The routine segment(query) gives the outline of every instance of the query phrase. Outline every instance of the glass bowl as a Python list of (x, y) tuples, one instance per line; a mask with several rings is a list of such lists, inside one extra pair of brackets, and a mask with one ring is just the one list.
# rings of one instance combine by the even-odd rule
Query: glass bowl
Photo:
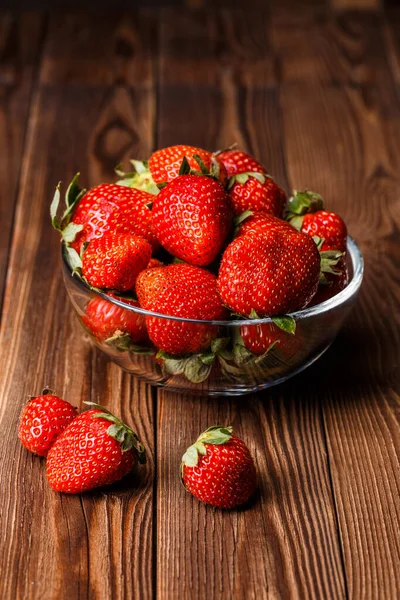
[[(322, 303), (291, 314), (296, 322), (296, 331), (292, 335), (278, 328), (270, 318), (227, 321), (198, 321), (149, 312), (101, 292), (90, 289), (85, 282), (71, 272), (63, 251), (63, 276), (68, 295), (83, 326), (89, 334), (94, 344), (125, 370), (153, 385), (164, 387), (170, 390), (194, 394), (215, 396), (226, 395), (240, 395), (258, 391), (283, 382), (311, 365), (329, 348), (356, 300), (363, 277), (363, 259), (361, 251), (353, 239), (349, 237), (347, 246), (350, 272), (349, 283), (340, 293)], [(163, 327), (172, 325), (184, 335), (204, 335), (213, 340), (210, 350), (198, 355), (175, 357), (158, 351), (150, 342), (134, 343), (128, 332), (133, 322), (137, 330), (138, 319), (144, 331), (145, 319), (153, 319), (153, 325)]]

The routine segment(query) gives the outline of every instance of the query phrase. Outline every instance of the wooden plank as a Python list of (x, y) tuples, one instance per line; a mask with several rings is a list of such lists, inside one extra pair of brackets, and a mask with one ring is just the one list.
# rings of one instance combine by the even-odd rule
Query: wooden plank
[(35, 78), (43, 33), (43, 18), (34, 14), (14, 16), (3, 11), (0, 15), (0, 143), (3, 149), (2, 159), (0, 163), (0, 213), (1, 231), (0, 254), (0, 312), (1, 308), (11, 239), (14, 212), (27, 120), (30, 97)]
[[(114, 164), (134, 152), (148, 154), (152, 144), (153, 88), (137, 89), (119, 79), (115, 84), (70, 82), (67, 77), (54, 85), (45, 65), (46, 76), (33, 101), (23, 165), (4, 307), (4, 326), (0, 340), (1, 388), (0, 397), (1, 491), (2, 517), (0, 523), (3, 572), (7, 573), (0, 583), (0, 596), (6, 600), (17, 598), (79, 598), (98, 597), (127, 598), (152, 596), (152, 545), (153, 431), (153, 396), (150, 388), (125, 374), (94, 348), (83, 332), (67, 299), (61, 277), (59, 240), (50, 225), (47, 207), (58, 179), (66, 181), (80, 168), (86, 186), (110, 179)], [(121, 415), (137, 432), (149, 450), (149, 463), (138, 475), (132, 475), (110, 489), (70, 497), (54, 493), (45, 482), (45, 462), (28, 454), (15, 437), (18, 416), (28, 394), (38, 392), (45, 383), (76, 405), (87, 399), (99, 401)], [(55, 39), (64, 42), (59, 29), (50, 27), (46, 58), (44, 64), (57, 64), (56, 56), (64, 56)], [(132, 22), (132, 34), (146, 50), (152, 42)], [(78, 46), (85, 66), (87, 54), (94, 57), (93, 38), (87, 38), (88, 45)], [(111, 62), (101, 65), (104, 70), (113, 68)], [(109, 36), (113, 35), (114, 22), (110, 22)], [(62, 52), (72, 52), (70, 46)]]
[(384, 45), (384, 38), (381, 15), (372, 12), (360, 13), (356, 11), (335, 16), (329, 16), (309, 24), (307, 28), (307, 43), (304, 43), (304, 29), (295, 24), (284, 23), (271, 26), (271, 38), (273, 48), (276, 54), (277, 70), (280, 82), (285, 83), (318, 82), (322, 84), (363, 86), (372, 84), (386, 86), (393, 85)]
[[(344, 597), (345, 586), (319, 399), (297, 384), (293, 383), (254, 397), (214, 400), (159, 391), (157, 439), (157, 593), (162, 598), (235, 598)], [(282, 144), (281, 115), (277, 93), (267, 68), (263, 73), (251, 59), (251, 47), (258, 47), (259, 63), (270, 64), (271, 55), (262, 25), (246, 47), (246, 38), (236, 45), (234, 36), (219, 35), (217, 43), (210, 45), (206, 17), (198, 16), (195, 26), (196, 53), (203, 54), (203, 48), (210, 62), (210, 47), (224, 58), (226, 68), (214, 73), (211, 80), (207, 75), (195, 89), (187, 72), (181, 74), (173, 68), (176, 53), (187, 54), (178, 13), (170, 12), (162, 20), (158, 146), (187, 142), (210, 148), (221, 147), (236, 140), (259, 156), (280, 182), (288, 184)], [(221, 512), (202, 505), (183, 490), (179, 480), (179, 466), (181, 455), (203, 429), (215, 423), (233, 424), (237, 433), (245, 439), (255, 457), (260, 477), (260, 493), (251, 506), (243, 511)], [(221, 31), (239, 31), (246, 12), (217, 13)], [(188, 20), (185, 29), (186, 45), (191, 38)]]
[[(324, 88), (307, 85), (288, 85), (283, 88), (281, 98), (284, 117), (285, 139), (290, 179), (324, 194), (328, 205), (345, 217), (351, 233), (360, 243), (365, 253), (366, 275), (359, 301), (346, 327), (331, 350), (318, 365), (318, 376), (313, 383), (313, 394), (321, 396), (328, 445), (330, 465), (340, 528), (349, 598), (399, 597), (400, 589), (397, 573), (400, 565), (399, 531), (400, 515), (398, 503), (400, 472), (400, 459), (398, 407), (400, 388), (398, 376), (400, 329), (398, 317), (400, 242), (398, 232), (400, 217), (400, 180), (398, 176), (398, 154), (392, 154), (393, 140), (399, 136), (399, 106), (393, 103), (388, 112), (388, 98), (395, 98), (391, 91)], [(304, 102), (297, 103), (300, 95)]]

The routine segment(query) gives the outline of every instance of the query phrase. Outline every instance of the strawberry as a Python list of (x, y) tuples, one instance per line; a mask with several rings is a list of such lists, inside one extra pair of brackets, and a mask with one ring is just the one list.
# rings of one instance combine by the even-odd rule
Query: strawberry
[(101, 184), (84, 193), (77, 184), (78, 175), (74, 177), (66, 193), (66, 209), (60, 221), (56, 215), (60, 199), (60, 194), (58, 185), (51, 207), (51, 214), (53, 226), (62, 234), (64, 240), (79, 254), (84, 243), (89, 242), (109, 232), (130, 234), (142, 237), (150, 243), (155, 251), (159, 244), (151, 229), (151, 211), (149, 207), (154, 196), (138, 189), (133, 189), (115, 184)]
[(324, 274), (325, 281), (319, 285), (316, 293), (309, 304), (309, 306), (314, 306), (323, 302), (338, 294), (341, 291), (347, 286), (349, 279), (349, 275), (345, 257), (342, 257), (334, 268), (337, 274), (327, 273)]
[(216, 258), (224, 244), (230, 230), (232, 214), (228, 196), (219, 184), (214, 180), (206, 176), (184, 175), (177, 178), (162, 189), (159, 195), (155, 197), (152, 212), (152, 226), (155, 234), (165, 249), (176, 257), (190, 264), (201, 266), (205, 266), (211, 263)]
[(248, 501), (255, 491), (257, 484), (257, 477), (254, 462), (247, 447), (242, 440), (232, 433), (232, 427), (225, 427), (213, 426), (202, 433), (194, 444), (188, 448), (182, 458), (181, 473), (183, 482), (188, 491), (202, 502), (220, 508), (230, 509), (242, 505)]
[(230, 197), (235, 214), (239, 215), (247, 210), (258, 211), (278, 217), (282, 217), (284, 208), (286, 204), (286, 194), (271, 178), (264, 174), (256, 173), (242, 173), (231, 178), (228, 188)]
[(257, 161), (252, 157), (246, 153), (238, 150), (229, 150), (221, 152), (217, 152), (216, 155), (219, 161), (223, 163), (230, 179), (228, 187), (230, 196), (235, 214), (239, 215), (247, 210), (259, 211), (279, 217), (282, 217), (287, 198), (283, 190), (275, 183), (271, 177), (266, 174), (266, 169)]
[[(227, 317), (227, 311), (223, 306), (217, 290), (217, 280), (213, 274), (203, 269), (185, 264), (172, 264), (166, 267), (147, 269), (139, 275), (136, 285), (136, 291), (141, 306), (147, 310), (167, 315), (200, 320), (219, 320)], [(146, 323), (150, 339), (160, 350), (173, 355), (181, 356), (191, 353), (198, 353), (210, 348), (211, 343), (218, 333), (218, 328), (213, 325), (179, 321), (146, 316)]]
[[(122, 335), (128, 335), (131, 343), (149, 342), (144, 316), (131, 310), (125, 309), (102, 298), (95, 297), (89, 302), (81, 319), (83, 323), (90, 333), (101, 342), (113, 339)], [(111, 293), (107, 293), (109, 297), (119, 300), (130, 306), (139, 307), (139, 303), (136, 301), (116, 296)]]
[(301, 231), (312, 237), (316, 236), (323, 239), (321, 251), (334, 250), (338, 250), (342, 252), (346, 252), (347, 236), (347, 228), (343, 220), (338, 214), (322, 210), (314, 213), (306, 214), (302, 217)]
[(109, 233), (90, 242), (83, 254), (82, 263), (82, 274), (93, 287), (119, 290), (124, 291), (134, 288), (137, 276), (147, 265), (150, 259), (152, 250), (150, 244), (142, 238), (128, 234), (118, 233)]
[(63, 400), (46, 389), (40, 396), (31, 398), (22, 411), (19, 422), (18, 435), (21, 442), (25, 448), (37, 455), (42, 456), (47, 456), (48, 452), (57, 438), (65, 429), (77, 415), (77, 410), (69, 403)]
[[(186, 158), (190, 168), (195, 171), (201, 171), (201, 163), (203, 163), (206, 170), (211, 171), (214, 160), (214, 164), (220, 171), (217, 177), (223, 185), (226, 181), (227, 177), (225, 168), (220, 162), (215, 160), (210, 152), (197, 147), (182, 145), (176, 145), (159, 150), (153, 153), (148, 162), (148, 166), (155, 183), (159, 183), (170, 182), (179, 176), (183, 159)], [(200, 157), (200, 163), (194, 157)]]
[[(156, 195), (163, 186), (174, 179), (183, 174), (189, 174), (207, 175), (217, 179), (224, 187), (227, 181), (226, 169), (216, 156), (207, 151), (197, 147), (184, 145), (177, 145), (158, 150), (152, 154), (148, 161), (131, 160), (134, 170), (133, 172), (127, 173), (117, 170), (117, 173), (123, 177), (118, 183), (121, 185), (128, 186), (144, 190)], [(185, 173), (182, 173), (182, 168), (184, 168)]]
[(317, 193), (306, 190), (304, 191), (294, 191), (294, 195), (290, 198), (286, 218), (291, 224), (299, 230), (313, 237), (321, 238), (323, 242), (320, 248), (321, 251), (336, 250), (346, 253), (347, 233), (347, 228), (342, 218), (334, 212), (328, 212), (322, 209), (324, 202), (322, 197)]
[(235, 175), (245, 173), (255, 172), (265, 174), (266, 170), (263, 165), (256, 160), (251, 155), (239, 150), (233, 149), (215, 153), (215, 155), (219, 161), (223, 164), (226, 169), (228, 178), (230, 178)]
[(317, 290), (320, 274), (320, 256), (315, 242), (307, 235), (296, 231), (283, 228), (269, 231), (255, 232), (239, 236), (228, 246), (223, 255), (218, 278), (218, 286), (223, 302), (236, 313), (247, 316), (269, 316), (280, 315), (300, 309), (306, 306)]
[(106, 409), (92, 403), (86, 403), (95, 407), (81, 414), (63, 431), (49, 452), (47, 460), (47, 476), (49, 483), (54, 490), (70, 494), (81, 493), (103, 485), (108, 485), (119, 480), (132, 470), (138, 459), (141, 463), (145, 462), (145, 450), (132, 429), (123, 423)]
[(280, 230), (284, 229), (288, 231), (293, 231), (294, 229), (292, 225), (286, 221), (270, 215), (268, 215), (259, 211), (246, 211), (236, 218), (235, 222), (238, 227), (237, 235), (244, 235), (253, 232), (266, 232), (277, 229)]
[(240, 331), (243, 342), (246, 348), (256, 355), (262, 355), (268, 351), (273, 346), (278, 349), (285, 359), (290, 359), (298, 352), (301, 347), (302, 343), (301, 337), (299, 333), (299, 325), (297, 325), (295, 334), (286, 332), (272, 322), (259, 324), (242, 326)]

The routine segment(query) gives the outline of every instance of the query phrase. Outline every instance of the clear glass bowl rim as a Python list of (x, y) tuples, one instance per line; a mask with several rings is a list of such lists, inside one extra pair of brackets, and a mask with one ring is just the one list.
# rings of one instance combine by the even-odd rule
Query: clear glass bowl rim
[[(364, 262), (362, 252), (354, 239), (348, 236), (347, 245), (347, 249), (351, 259), (353, 268), (353, 275), (351, 280), (347, 286), (340, 292), (331, 298), (317, 305), (288, 314), (297, 321), (322, 314), (338, 307), (345, 303), (357, 294), (362, 282), (364, 270)], [(236, 327), (246, 325), (257, 325), (272, 322), (272, 318), (268, 317), (257, 319), (242, 319), (221, 321), (215, 320), (199, 320), (174, 316), (153, 312), (137, 307), (132, 306), (109, 296), (105, 293), (91, 289), (85, 282), (78, 277), (74, 277), (66, 261), (64, 251), (64, 242), (62, 245), (62, 258), (64, 265), (70, 276), (74, 281), (83, 291), (108, 301), (129, 311), (147, 316), (192, 323), (214, 325), (228, 327)]]

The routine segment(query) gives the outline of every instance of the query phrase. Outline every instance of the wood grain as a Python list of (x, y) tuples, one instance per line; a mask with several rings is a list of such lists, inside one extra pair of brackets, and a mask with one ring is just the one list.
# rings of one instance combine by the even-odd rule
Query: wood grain
[[(206, 0), (186, 0), (178, 10), (171, 0), (166, 9), (156, 0), (140, 10), (52, 13), (48, 19), (35, 15), (0, 18), (0, 143), (4, 158), (0, 168), (2, 240), (0, 272), (7, 273), (0, 337), (0, 526), (1, 599), (65, 599), (238, 598), (398, 598), (400, 561), (399, 458), (400, 341), (399, 296), (400, 195), (399, 12), (392, 2), (385, 14), (379, 2), (295, 0), (210, 3)], [(49, 223), (48, 206), (55, 184), (80, 170), (86, 186), (113, 179), (113, 166), (133, 156), (146, 158), (153, 147), (184, 142), (215, 149), (236, 142), (256, 155), (286, 189), (307, 187), (322, 192), (330, 208), (341, 213), (366, 255), (366, 276), (356, 309), (331, 349), (310, 369), (280, 387), (246, 398), (207, 399), (151, 390), (110, 363), (86, 338), (71, 310), (61, 280), (58, 240)], [(44, 461), (23, 451), (16, 437), (17, 418), (28, 394), (37, 393), (46, 384), (77, 405), (88, 399), (105, 404), (131, 424), (149, 449), (149, 465), (111, 488), (75, 497), (52, 493), (46, 482)], [(250, 447), (259, 472), (259, 493), (250, 505), (241, 511), (219, 512), (200, 504), (181, 487), (178, 470), (181, 454), (203, 429), (214, 423), (231, 424)]]
[[(398, 177), (398, 158), (391, 153), (392, 137), (398, 137), (397, 105), (391, 107), (391, 133), (385, 124), (387, 116), (387, 94), (374, 89), (287, 85), (280, 91), (284, 117), (285, 143), (290, 178), (300, 182), (300, 187), (309, 186), (320, 190), (331, 207), (345, 216), (351, 233), (360, 243), (364, 251), (367, 268), (366, 278), (356, 310), (336, 344), (326, 356), (335, 365), (330, 374), (320, 373), (314, 389), (315, 394), (324, 396), (323, 413), (328, 445), (329, 459), (344, 556), (344, 563), (349, 596), (354, 598), (397, 597), (400, 592), (396, 574), (400, 566), (398, 535), (399, 527), (398, 490), (400, 470), (398, 402), (400, 390), (398, 375), (400, 331), (398, 315), (400, 239), (398, 233), (400, 218), (400, 181)], [(305, 101), (299, 106), (298, 99), (300, 93)]]
[(3, 11), (0, 15), (0, 143), (3, 150), (0, 165), (0, 216), (1, 230), (0, 253), (0, 308), (1, 308), (12, 230), (15, 203), (18, 190), (18, 182), (21, 171), (21, 162), (31, 95), (37, 73), (37, 66), (39, 59), (44, 27), (44, 18), (38, 15), (26, 15), (14, 16)]
[[(150, 388), (124, 374), (101, 355), (85, 337), (66, 297), (61, 276), (59, 242), (49, 223), (48, 208), (55, 184), (60, 178), (67, 179), (80, 168), (85, 175), (85, 184), (90, 185), (111, 177), (113, 165), (132, 152), (148, 153), (152, 142), (152, 89), (137, 89), (120, 79), (115, 84), (70, 82), (68, 77), (53, 81), (48, 69), (58, 52), (74, 52), (73, 47), (62, 50), (63, 38), (51, 24), (48, 34), (44, 67), (46, 77), (41, 72), (41, 84), (33, 98), (23, 162), (4, 308), (4, 325), (1, 336), (1, 363), (2, 367), (0, 417), (1, 435), (1, 504), (0, 539), (9, 541), (2, 557), (4, 572), (10, 573), (0, 584), (1, 598), (127, 598), (152, 596), (152, 568), (153, 408), (154, 400)], [(38, 393), (45, 383), (76, 405), (88, 398), (108, 406), (132, 425), (149, 449), (149, 462), (139, 475), (134, 474), (106, 493), (100, 490), (80, 496), (70, 497), (53, 493), (46, 482), (44, 461), (33, 457), (21, 447), (16, 437), (17, 417), (29, 393)], [(82, 43), (77, 50), (83, 58), (93, 50), (90, 38), (87, 47)], [(142, 45), (148, 47), (149, 41), (143, 32)], [(139, 35), (132, 23), (132, 37)], [(107, 33), (107, 19), (103, 31)], [(105, 75), (104, 81), (113, 81)]]

